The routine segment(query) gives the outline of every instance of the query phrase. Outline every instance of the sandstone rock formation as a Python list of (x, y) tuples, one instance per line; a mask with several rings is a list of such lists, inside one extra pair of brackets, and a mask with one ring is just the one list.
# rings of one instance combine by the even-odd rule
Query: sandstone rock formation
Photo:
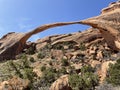
[(112, 3), (106, 8), (102, 10), (101, 15), (91, 18), (84, 20), (81, 21), (82, 24), (86, 24), (92, 26), (94, 28), (95, 28), (99, 29), (103, 37), (106, 41), (109, 46), (114, 50), (118, 51), (120, 48), (120, 2), (115, 2), (113, 3)]
[(14, 77), (13, 78), (7, 81), (5, 81), (1, 83), (0, 84), (0, 90), (22, 90), (27, 89), (27, 87), (29, 83), (29, 81), (28, 80), (24, 80), (20, 78)]
[(103, 39), (101, 35), (101, 34), (98, 29), (91, 28), (83, 32), (79, 33), (78, 32), (71, 34), (67, 34), (59, 35), (49, 36), (45, 38), (41, 39), (39, 39), (36, 41), (37, 47), (36, 45), (37, 50), (38, 50), (43, 47), (48, 43), (52, 43), (50, 44), (55, 45), (66, 42), (69, 42), (73, 44), (73, 43), (78, 44), (82, 43), (80, 42), (89, 43), (86, 45), (90, 46), (88, 45), (92, 44), (93, 41), (101, 39), (102, 40)]
[(60, 26), (74, 24), (78, 24), (78, 22), (69, 22), (65, 23), (59, 23), (47, 24), (39, 27), (34, 30), (31, 31), (27, 33), (13, 33), (15, 32), (9, 33), (1, 38), (0, 41), (0, 60), (14, 59), (15, 57), (15, 55), (19, 54), (23, 49), (25, 47), (26, 43), (27, 40), (33, 35), (43, 31), (50, 28)]

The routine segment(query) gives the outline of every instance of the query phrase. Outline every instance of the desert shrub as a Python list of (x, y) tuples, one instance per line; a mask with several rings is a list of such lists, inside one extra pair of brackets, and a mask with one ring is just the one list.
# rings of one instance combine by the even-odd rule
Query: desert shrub
[(59, 76), (66, 74), (67, 74), (66, 68), (65, 67), (61, 67), (63, 68), (59, 69), (58, 74), (59, 72)]
[(30, 57), (29, 60), (31, 62), (35, 62), (34, 58), (32, 57)]
[(55, 73), (49, 71), (45, 71), (47, 72), (44, 72), (43, 78), (44, 78), (46, 83), (50, 83), (50, 84), (55, 81)]
[(45, 54), (41, 52), (39, 52), (37, 56), (37, 57), (41, 59), (45, 58)]
[(94, 90), (95, 88), (95, 86), (97, 86), (99, 81), (98, 78), (98, 76), (92, 73), (85, 73), (84, 76), (81, 77), (81, 76), (77, 74), (73, 74), (69, 76), (69, 83), (73, 90)]
[(75, 74), (76, 72), (75, 67), (73, 66), (69, 66), (68, 69), (69, 70), (68, 73), (71, 74)]
[(25, 55), (23, 58), (22, 56), (22, 58), (19, 62), (15, 62), (11, 60), (11, 62), (10, 60), (8, 64), (10, 69), (11, 67), (12, 69), (11, 73), (13, 70), (14, 72), (13, 77), (15, 75), (23, 79), (26, 79), (30, 81), (29, 86), (27, 87), (32, 88), (33, 85), (31, 84), (34, 82), (35, 78), (36, 76), (37, 78), (36, 73), (33, 72), (33, 69), (30, 65), (29, 61)]
[(17, 54), (16, 59), (21, 59), (25, 57), (27, 55), (24, 53), (22, 53), (18, 55)]
[(82, 67), (81, 70), (81, 74), (83, 74), (87, 72), (89, 72), (90, 74), (90, 72), (94, 73), (95, 69), (89, 65), (86, 65)]
[(81, 68), (81, 75), (75, 74), (73, 74), (69, 75), (69, 83), (73, 90), (95, 90), (95, 85), (96, 87), (99, 83), (99, 79), (97, 75), (95, 73), (94, 75), (93, 69), (89, 66), (85, 66)]
[(83, 54), (78, 54), (76, 58), (81, 60), (84, 59), (85, 55)]
[(69, 64), (69, 63), (67, 59), (62, 59), (61, 62), (62, 66), (68, 66)]
[(15, 63), (11, 60), (12, 61), (8, 61), (10, 62), (8, 63), (10, 67), (11, 68), (13, 68), (11, 69), (15, 71), (15, 75), (16, 75), (21, 78), (23, 78), (23, 76), (21, 72), (19, 67), (17, 67)]
[(115, 64), (110, 64), (109, 67), (106, 79), (107, 82), (115, 86), (119, 86), (120, 84), (120, 60), (119, 58)]
[(49, 65), (52, 65), (52, 61), (49, 61)]
[(67, 42), (63, 42), (64, 45), (68, 46), (69, 49), (74, 49), (74, 45), (78, 44), (74, 41), (69, 41)]
[(103, 50), (102, 55), (103, 53), (103, 57), (106, 59), (109, 59), (111, 56), (111, 51), (105, 50)]
[(42, 66), (41, 69), (41, 71), (45, 71), (46, 70), (46, 66)]
[(81, 51), (85, 51), (86, 49), (85, 44), (84, 43), (80, 43), (79, 47)]
[(35, 54), (35, 51), (33, 47), (31, 47), (27, 49), (25, 53), (30, 55)]
[(47, 69), (43, 71), (43, 75), (42, 76), (39, 80), (40, 85), (41, 87), (50, 86), (52, 82), (53, 83), (56, 79), (56, 73), (57, 75), (56, 70), (57, 69), (51, 68), (47, 68)]
[(62, 50), (64, 50), (64, 48), (62, 44), (57, 44), (53, 46), (53, 49)]
[(74, 47), (74, 45), (70, 44), (69, 47), (69, 49), (73, 49)]
[(82, 86), (82, 78), (79, 78), (81, 77), (77, 74), (73, 74), (69, 76), (69, 81), (70, 87), (74, 90), (80, 90), (78, 89), (82, 88), (83, 84)]
[(45, 45), (46, 46), (42, 48), (44, 49), (51, 49), (52, 47), (51, 43), (49, 43)]
[(32, 68), (25, 68), (24, 71), (23, 78), (26, 79), (30, 80), (31, 83), (35, 82), (34, 81), (34, 77), (36, 77), (36, 73), (34, 73)]
[(46, 57), (50, 57), (51, 55), (51, 53), (50, 52), (52, 47), (50, 43), (46, 45), (42, 48), (40, 48), (40, 49), (37, 56), (39, 59), (42, 59)]
[(81, 33), (81, 30), (77, 31), (80, 33)]

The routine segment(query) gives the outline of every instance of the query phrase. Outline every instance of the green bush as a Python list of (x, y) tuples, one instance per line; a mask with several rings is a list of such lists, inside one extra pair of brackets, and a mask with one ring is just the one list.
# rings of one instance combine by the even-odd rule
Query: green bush
[(54, 45), (52, 48), (55, 49), (60, 50), (64, 50), (64, 49), (63, 45), (59, 44)]
[(85, 44), (84, 43), (80, 43), (79, 47), (81, 51), (85, 51), (86, 49)]
[(108, 73), (106, 79), (107, 82), (115, 86), (119, 86), (120, 84), (120, 60), (119, 58), (115, 64), (110, 64), (109, 66)]
[[(26, 56), (23, 56), (21, 60), (19, 62), (15, 62), (11, 60), (11, 62), (10, 60), (8, 64), (10, 69), (11, 67), (12, 69), (11, 73), (13, 73), (14, 70), (14, 74), (11, 75), (15, 76), (15, 75), (23, 79), (28, 79), (30, 82), (28, 87), (31, 88), (32, 88), (33, 85), (32, 84), (35, 80), (36, 76), (37, 77), (36, 73), (33, 72), (33, 69), (30, 65), (29, 61)], [(30, 89), (29, 88), (29, 90), (30, 90)]]
[(40, 52), (39, 52), (37, 56), (37, 57), (41, 59), (45, 58), (45, 54)]
[(43, 74), (39, 81), (41, 83), (41, 87), (48, 86), (50, 86), (56, 79), (56, 75), (57, 77), (56, 73), (57, 75), (56, 71), (57, 70), (53, 68), (49, 68), (45, 70), (44, 69)]
[(85, 66), (81, 68), (81, 75), (75, 74), (73, 74), (69, 75), (69, 83), (70, 87), (74, 90), (95, 90), (95, 85), (96, 87), (99, 83), (99, 79), (97, 75), (95, 73), (94, 75), (93, 69), (89, 66)]
[(59, 69), (59, 74), (63, 74), (61, 75), (67, 74), (66, 68), (65, 67), (61, 67), (63, 68)]
[(46, 69), (45, 65), (44, 67), (43, 65), (41, 68), (41, 71), (45, 71)]
[(69, 64), (69, 63), (67, 59), (62, 59), (61, 62), (62, 66), (68, 66)]
[(34, 58), (32, 57), (30, 57), (29, 61), (31, 62), (35, 62)]
[(111, 56), (111, 51), (105, 50), (102, 51), (103, 56), (105, 59), (109, 59)]
[(82, 67), (81, 70), (82, 75), (83, 74), (87, 72), (90, 72), (88, 73), (93, 72), (96, 70), (94, 68), (89, 65), (86, 65)]
[(52, 65), (52, 61), (49, 61), (49, 65)]
[(26, 79), (30, 80), (31, 83), (35, 82), (34, 81), (34, 77), (36, 77), (36, 73), (34, 73), (32, 68), (25, 68), (24, 71), (23, 78)]
[(31, 47), (27, 49), (25, 53), (30, 55), (35, 54), (35, 51), (33, 47)]
[(77, 74), (73, 74), (69, 76), (69, 81), (70, 87), (74, 90), (95, 90), (95, 86), (97, 86), (99, 82), (98, 76), (92, 73), (85, 73), (84, 76), (81, 76)]
[(69, 70), (68, 73), (71, 74), (75, 74), (76, 72), (75, 67), (73, 66), (69, 66), (68, 69)]
[(12, 61), (14, 60), (12, 60), (8, 62), (8, 64), (10, 67), (11, 68), (15, 71), (15, 75), (16, 75), (21, 78), (23, 78), (23, 76), (20, 70), (20, 68), (21, 67), (17, 66), (17, 64)]
[[(82, 88), (83, 84), (82, 81), (83, 81), (81, 77), (77, 74), (73, 74), (69, 76), (69, 83), (70, 87), (74, 90), (79, 90), (81, 88)], [(81, 90), (82, 90), (82, 89), (81, 89)]]
[(37, 77), (36, 73), (33, 72), (33, 67), (31, 67), (31, 64), (28, 59), (29, 59), (25, 54), (23, 55), (21, 55), (21, 59), (17, 60), (10, 60), (3, 64), (4, 67), (3, 68), (4, 71), (0, 70), (2, 72), (0, 73), (4, 75), (4, 79), (2, 75), (2, 77), (0, 77), (0, 79), (5, 81), (10, 79), (14, 77), (17, 77), (22, 79), (20, 80), (24, 79), (23, 80), (25, 79), (29, 81), (29, 85), (28, 88), (30, 89), (24, 89), (27, 90), (35, 90), (31, 87), (33, 87), (33, 82), (35, 82)]

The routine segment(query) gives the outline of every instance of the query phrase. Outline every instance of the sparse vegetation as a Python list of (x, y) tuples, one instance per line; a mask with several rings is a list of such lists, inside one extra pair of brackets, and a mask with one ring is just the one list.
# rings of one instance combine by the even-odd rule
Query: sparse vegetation
[(55, 45), (51, 48), (59, 50), (64, 50), (64, 48), (62, 44), (59, 44)]
[(120, 60), (119, 58), (115, 64), (110, 64), (109, 67), (107, 77), (106, 76), (106, 81), (114, 86), (120, 86)]
[(69, 83), (73, 90), (95, 90), (95, 85), (96, 87), (99, 83), (99, 79), (97, 75), (95, 73), (94, 75), (93, 69), (89, 66), (85, 66), (81, 68), (81, 75), (77, 74), (73, 74), (69, 75)]
[(80, 43), (79, 47), (81, 51), (85, 51), (86, 49), (85, 44), (84, 43)]
[[(16, 62), (12, 61), (12, 60), (8, 62), (9, 68), (13, 70), (14, 72), (14, 74), (11, 74), (14, 76), (15, 75), (23, 79), (26, 79), (30, 81), (29, 86), (27, 87), (32, 88), (32, 83), (34, 82), (36, 75), (33, 71), (33, 68), (31, 67), (29, 62), (26, 56), (22, 56), (22, 58), (20, 62)], [(12, 72), (12, 71), (11, 70), (11, 72)]]
[(69, 63), (67, 59), (62, 59), (61, 62), (62, 66), (68, 66), (69, 64)]
[(31, 47), (27, 49), (25, 53), (30, 55), (35, 54), (35, 49), (32, 47)]
[(29, 60), (30, 62), (34, 63), (35, 61), (33, 57), (30, 57)]
[(46, 66), (42, 66), (41, 69), (42, 72), (46, 70)]
[(49, 65), (52, 65), (52, 61), (49, 61)]
[(63, 67), (58, 71), (60, 75), (61, 73), (62, 75), (67, 74), (66, 68), (64, 67)]
[(40, 77), (40, 81), (41, 87), (48, 86), (50, 86), (52, 82), (54, 82), (56, 79), (56, 69), (52, 68), (48, 68), (41, 71), (43, 71), (43, 74), (41, 78)]
[(109, 59), (111, 56), (111, 51), (106, 50), (102, 50), (104, 51), (101, 53), (103, 53), (103, 57), (106, 59)]
[(41, 59), (45, 58), (45, 54), (41, 52), (39, 52), (37, 56), (37, 57)]

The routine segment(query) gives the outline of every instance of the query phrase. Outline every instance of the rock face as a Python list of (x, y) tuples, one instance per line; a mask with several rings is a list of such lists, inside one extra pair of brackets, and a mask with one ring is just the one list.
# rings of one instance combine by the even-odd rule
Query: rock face
[(91, 18), (81, 21), (82, 25), (83, 24), (89, 25), (95, 28), (99, 29), (103, 37), (106, 41), (109, 46), (114, 50), (118, 51), (120, 48), (120, 2), (115, 2), (113, 3), (112, 3), (106, 8), (102, 10), (101, 15)]
[(103, 39), (101, 35), (101, 34), (98, 29), (91, 28), (83, 32), (79, 32), (81, 33), (77, 32), (72, 34), (67, 34), (59, 35), (49, 36), (45, 38), (41, 39), (39, 39), (36, 41), (37, 47), (36, 45), (37, 50), (38, 50), (46, 45), (46, 44), (51, 43), (53, 46), (61, 43), (68, 42), (69, 44), (69, 42), (73, 44), (80, 44), (82, 42), (90, 44), (91, 41), (91, 44), (93, 40), (94, 41), (98, 39)]

